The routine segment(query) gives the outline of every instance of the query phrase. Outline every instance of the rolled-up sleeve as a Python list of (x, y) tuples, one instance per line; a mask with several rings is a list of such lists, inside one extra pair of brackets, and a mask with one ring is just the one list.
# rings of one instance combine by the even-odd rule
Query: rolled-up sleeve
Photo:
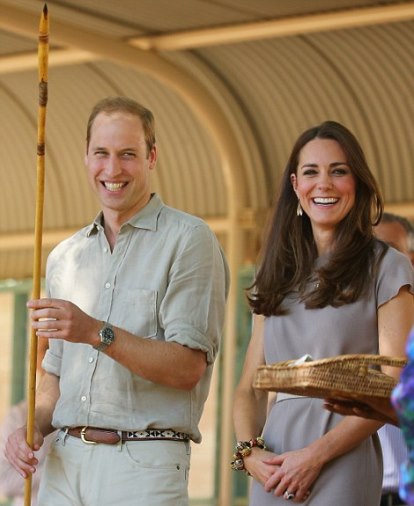
[(164, 330), (164, 336), (167, 341), (173, 341), (192, 348), (204, 351), (207, 355), (207, 362), (212, 364), (217, 354), (224, 321), (226, 296), (228, 292), (229, 280), (228, 267), (222, 251), (216, 238), (208, 227), (203, 224), (189, 229), (179, 253), (176, 257), (170, 271), (167, 291), (160, 305), (160, 323)]

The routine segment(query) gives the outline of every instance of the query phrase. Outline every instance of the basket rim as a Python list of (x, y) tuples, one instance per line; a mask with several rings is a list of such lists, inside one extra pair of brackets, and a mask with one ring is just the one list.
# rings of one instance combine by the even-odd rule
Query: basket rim
[(389, 364), (401, 367), (408, 361), (404, 358), (364, 354), (348, 354), (291, 365), (296, 361), (292, 360), (258, 367), (253, 385), (255, 389), (279, 392), (294, 393), (300, 396), (315, 397), (329, 397), (331, 392), (336, 392), (346, 397), (359, 398), (366, 396), (382, 397), (390, 395), (397, 382), (393, 376), (384, 373), (380, 370), (368, 367), (369, 364)]
[(258, 370), (267, 369), (275, 369), (289, 367), (289, 369), (295, 368), (308, 368), (341, 363), (357, 367), (357, 366), (370, 365), (388, 365), (396, 367), (404, 367), (407, 363), (407, 357), (400, 357), (384, 355), (362, 354), (344, 354), (307, 361), (300, 364), (295, 364), (294, 366), (295, 359), (268, 364), (263, 364), (257, 367)]

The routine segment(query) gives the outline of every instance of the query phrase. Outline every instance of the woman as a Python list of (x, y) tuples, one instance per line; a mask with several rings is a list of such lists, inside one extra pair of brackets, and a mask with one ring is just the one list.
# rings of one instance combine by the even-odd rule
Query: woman
[[(373, 238), (372, 226), (382, 217), (382, 200), (361, 148), (352, 133), (336, 122), (328, 121), (303, 133), (296, 142), (287, 164), (281, 186), (281, 192), (270, 227), (260, 267), (249, 297), (254, 316), (254, 328), (241, 379), (236, 392), (234, 411), (234, 423), (238, 443), (233, 467), (247, 471), (253, 478), (250, 506), (283, 505), (285, 500), (316, 506), (331, 504), (338, 506), (377, 506), (380, 500), (382, 476), (381, 450), (375, 433), (382, 423), (351, 416), (344, 417), (324, 409), (322, 400), (278, 394), (268, 409), (266, 394), (252, 387), (257, 367), (263, 364), (299, 358), (307, 352), (315, 359), (349, 353), (365, 353), (404, 356), (404, 340), (413, 322), (414, 307), (413, 292), (414, 282), (412, 269), (406, 257)], [(394, 377), (399, 372), (394, 368), (383, 368)], [(258, 437), (263, 433), (264, 445)]]

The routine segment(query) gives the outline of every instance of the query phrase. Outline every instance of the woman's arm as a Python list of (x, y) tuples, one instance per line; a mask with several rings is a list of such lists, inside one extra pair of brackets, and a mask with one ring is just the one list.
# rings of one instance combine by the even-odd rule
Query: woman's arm
[[(396, 296), (378, 308), (379, 354), (400, 357), (406, 357), (405, 347), (410, 330), (414, 323), (414, 296), (409, 291), (408, 287), (405, 286), (401, 288)], [(398, 380), (401, 372), (400, 368), (388, 366), (383, 366), (382, 371)]]
[[(256, 438), (261, 435), (265, 423), (267, 410), (267, 392), (261, 391), (253, 388), (253, 384), (255, 377), (257, 368), (265, 363), (263, 344), (264, 316), (254, 315), (253, 331), (246, 355), (243, 369), (239, 383), (236, 389), (233, 410), (233, 415), (236, 437), (238, 441), (249, 441)], [(264, 484), (276, 467), (263, 463), (264, 459), (272, 457), (272, 453), (254, 447), (250, 456), (244, 458), (245, 469), (258, 481)]]
[(265, 484), (265, 490), (269, 492), (273, 490), (275, 495), (280, 496), (287, 490), (294, 491), (296, 499), (304, 500), (308, 491), (311, 490), (313, 484), (318, 477), (323, 467), (332, 460), (346, 453), (351, 450), (379, 429), (381, 423), (351, 416), (347, 416), (334, 428), (308, 446), (299, 450), (287, 452), (265, 461), (269, 463), (280, 467)]
[[(401, 357), (405, 356), (406, 338), (413, 324), (414, 316), (414, 296), (408, 291), (408, 287), (402, 287), (396, 297), (387, 302), (378, 309), (379, 349), (380, 354), (385, 355)], [(398, 425), (398, 419), (389, 399), (371, 397), (362, 402), (340, 399), (325, 399), (325, 408), (330, 411), (345, 415), (354, 415), (387, 423)], [(383, 372), (392, 376), (398, 380), (402, 369), (388, 366), (383, 366)]]
[[(297, 496), (303, 494), (305, 490), (310, 488), (324, 466), (334, 459), (350, 451), (379, 429), (382, 424), (377, 421), (368, 420), (354, 416), (346, 416), (337, 426), (305, 448), (297, 451), (287, 452), (271, 459), (267, 462), (280, 466), (279, 470), (267, 481), (265, 487), (268, 491), (275, 489), (275, 495), (282, 495), (284, 490), (298, 490)], [(414, 317), (413, 297), (409, 292), (407, 287), (403, 287), (396, 296), (378, 309), (378, 321), (379, 349), (381, 354), (404, 357), (405, 342)], [(400, 371), (395, 368), (387, 367), (385, 371), (397, 379)]]

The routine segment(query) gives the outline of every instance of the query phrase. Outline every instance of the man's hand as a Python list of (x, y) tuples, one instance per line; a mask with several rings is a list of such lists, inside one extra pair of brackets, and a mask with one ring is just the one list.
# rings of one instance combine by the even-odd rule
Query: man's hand
[(22, 426), (10, 435), (7, 441), (5, 449), (5, 456), (10, 463), (23, 478), (27, 478), (29, 474), (33, 474), (36, 470), (36, 466), (38, 465), (38, 461), (35, 456), (34, 452), (40, 449), (44, 441), (43, 436), (36, 426), (34, 430), (34, 442), (33, 449), (28, 446), (26, 439), (26, 427)]
[(75, 343), (84, 343), (94, 345), (98, 344), (98, 333), (102, 323), (83, 312), (79, 307), (72, 303), (64, 300), (58, 299), (42, 298), (44, 299), (31, 300), (27, 302), (27, 307), (32, 309), (31, 316), (32, 326), (36, 331), (36, 335), (41, 338), (63, 339)]

